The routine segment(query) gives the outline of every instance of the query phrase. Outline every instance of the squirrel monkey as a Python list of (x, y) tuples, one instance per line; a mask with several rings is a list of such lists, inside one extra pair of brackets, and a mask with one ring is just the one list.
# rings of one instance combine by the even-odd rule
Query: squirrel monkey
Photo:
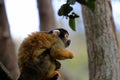
[(22, 43), (19, 49), (18, 58), (18, 63), (20, 68), (21, 74), (19, 80), (57, 80), (57, 79), (59, 75), (58, 69), (62, 66), (61, 65), (57, 60), (71, 59), (73, 58), (73, 54), (69, 51), (64, 48), (68, 47), (70, 44), (70, 40), (68, 40), (68, 33), (65, 29), (59, 28), (61, 29), (55, 29), (48, 32), (37, 32), (33, 33), (26, 38)]

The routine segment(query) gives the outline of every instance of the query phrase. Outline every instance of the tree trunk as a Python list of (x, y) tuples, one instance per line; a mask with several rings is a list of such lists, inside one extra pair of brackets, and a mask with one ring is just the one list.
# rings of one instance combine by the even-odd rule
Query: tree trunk
[(51, 30), (51, 29), (56, 27), (55, 19), (54, 16), (54, 12), (52, 6), (52, 0), (37, 0), (38, 8), (39, 13), (40, 25), (40, 30), (42, 31), (46, 31)]
[(4, 0), (3, 3), (1, 1), (0, 6), (0, 61), (6, 68), (10, 73), (10, 74), (13, 78), (15, 80), (17, 79), (19, 74), (19, 70), (16, 57), (15, 52), (14, 46), (10, 35), (9, 26), (6, 13), (5, 9)]
[(88, 80), (119, 80), (120, 78), (120, 63), (119, 59), (120, 59), (117, 37), (116, 38), (116, 33), (114, 24), (112, 16), (112, 10), (111, 5), (109, 0), (96, 0), (96, 7), (95, 12), (92, 12), (91, 10), (84, 6), (82, 6), (82, 9), (84, 22), (86, 34), (87, 45), (88, 51), (89, 69), (89, 74), (90, 79)]

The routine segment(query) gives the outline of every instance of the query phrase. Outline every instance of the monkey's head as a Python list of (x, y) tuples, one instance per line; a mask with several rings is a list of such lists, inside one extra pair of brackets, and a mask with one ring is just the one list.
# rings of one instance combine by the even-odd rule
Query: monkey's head
[(62, 40), (65, 45), (65, 47), (68, 47), (70, 45), (71, 41), (72, 40), (68, 39), (69, 35), (68, 31), (62, 28), (56, 28), (58, 29), (54, 29), (48, 32), (51, 34), (53, 34), (57, 36)]

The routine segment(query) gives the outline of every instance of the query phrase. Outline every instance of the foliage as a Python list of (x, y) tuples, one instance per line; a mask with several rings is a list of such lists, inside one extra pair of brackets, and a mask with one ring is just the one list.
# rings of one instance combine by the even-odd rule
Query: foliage
[(95, 10), (95, 1), (97, 0), (76, 0), (77, 2), (88, 7), (89, 8), (93, 11)]
[(73, 5), (77, 2), (88, 7), (89, 8), (93, 11), (95, 10), (95, 0), (67, 0), (65, 4), (62, 5), (58, 12), (58, 15), (61, 16), (65, 16), (67, 20), (68, 18), (69, 20), (69, 25), (71, 28), (71, 29), (75, 31), (76, 30), (75, 25), (75, 19), (79, 17), (80, 16), (76, 14), (73, 10), (72, 4)]

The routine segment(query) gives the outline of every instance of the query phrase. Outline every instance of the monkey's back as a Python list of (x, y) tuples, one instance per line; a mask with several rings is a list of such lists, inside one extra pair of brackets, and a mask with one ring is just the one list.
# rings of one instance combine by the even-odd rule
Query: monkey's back
[[(47, 71), (52, 68), (55, 68), (55, 65), (52, 65), (54, 64), (54, 60), (51, 59), (49, 55), (48, 57), (49, 53), (49, 51), (45, 51), (50, 49), (52, 45), (56, 43), (58, 39), (54, 36), (44, 32), (36, 32), (32, 34), (23, 41), (19, 49), (18, 58), (18, 62), (21, 72), (22, 77), (26, 76), (27, 78), (28, 76), (27, 80), (43, 80), (44, 79), (39, 79), (42, 77), (46, 75), (47, 75), (48, 72)], [(34, 75), (35, 77), (37, 79), (34, 79)], [(25, 80), (27, 79), (23, 79), (21, 80)], [(52, 63), (53, 61), (53, 64)], [(33, 79), (32, 78), (33, 76)]]

